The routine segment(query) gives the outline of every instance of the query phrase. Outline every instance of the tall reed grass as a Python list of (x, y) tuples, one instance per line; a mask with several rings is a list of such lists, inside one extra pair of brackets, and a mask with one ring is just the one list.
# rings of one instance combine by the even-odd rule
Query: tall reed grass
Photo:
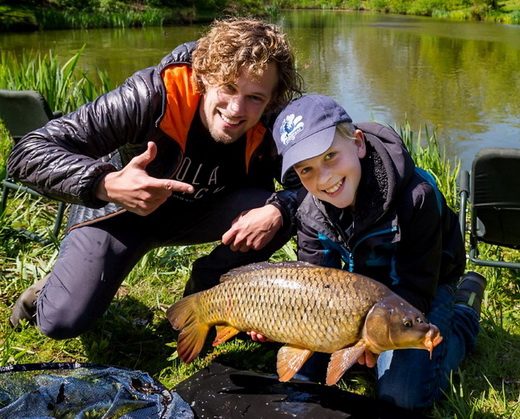
[(93, 77), (80, 68), (79, 61), (84, 48), (73, 55), (63, 63), (55, 55), (52, 50), (45, 54), (33, 52), (28, 52), (19, 57), (12, 52), (0, 51), (0, 88), (14, 90), (35, 90), (41, 93), (48, 101), (51, 109), (68, 112), (93, 99), (102, 93), (111, 89), (112, 85), (105, 71), (98, 70)]
[(150, 8), (142, 11), (135, 11), (131, 10), (123, 11), (99, 11), (95, 13), (84, 11), (60, 11), (49, 9), (40, 9), (35, 15), (40, 26), (46, 29), (78, 29), (101, 28), (117, 28), (140, 27), (162, 26), (165, 21), (170, 18), (170, 13), (163, 10)]
[(398, 130), (416, 165), (429, 171), (435, 179), (438, 187), (444, 195), (449, 206), (454, 210), (458, 210), (459, 203), (458, 188), (457, 184), (460, 167), (460, 159), (450, 160), (439, 142), (435, 130), (431, 133), (427, 126), (415, 133), (409, 123), (405, 122)]

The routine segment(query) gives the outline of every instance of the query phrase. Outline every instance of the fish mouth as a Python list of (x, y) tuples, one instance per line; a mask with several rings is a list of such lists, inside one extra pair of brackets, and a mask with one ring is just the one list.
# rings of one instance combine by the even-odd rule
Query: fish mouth
[(430, 355), (430, 361), (432, 358), (433, 349), (442, 342), (443, 339), (437, 326), (430, 324), (429, 330), (426, 334), (423, 342), (426, 349), (427, 350), (429, 351)]

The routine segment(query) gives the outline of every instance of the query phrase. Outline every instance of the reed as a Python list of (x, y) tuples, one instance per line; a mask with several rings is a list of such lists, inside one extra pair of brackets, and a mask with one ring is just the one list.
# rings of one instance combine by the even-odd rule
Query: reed
[(140, 11), (126, 10), (128, 11), (103, 12), (99, 11), (95, 13), (84, 11), (77, 11), (73, 12), (48, 9), (41, 9), (36, 14), (40, 26), (46, 29), (79, 29), (102, 28), (117, 28), (162, 26), (165, 21), (171, 18), (171, 13), (164, 10), (154, 9), (147, 9)]
[(0, 88), (14, 90), (37, 90), (48, 100), (51, 109), (68, 112), (93, 99), (102, 93), (110, 90), (112, 85), (105, 71), (97, 70), (94, 79), (80, 68), (78, 64), (84, 47), (62, 64), (58, 58), (51, 50), (46, 54), (35, 52), (26, 52), (19, 57), (12, 52), (0, 51)]
[(417, 132), (413, 130), (408, 122), (407, 122), (397, 129), (403, 139), (405, 144), (417, 166), (427, 170), (432, 174), (436, 181), (438, 188), (444, 195), (448, 204), (452, 209), (457, 210), (459, 203), (457, 181), (460, 169), (460, 160), (451, 161), (446, 154), (445, 149), (440, 145), (435, 131), (431, 132), (427, 126)]

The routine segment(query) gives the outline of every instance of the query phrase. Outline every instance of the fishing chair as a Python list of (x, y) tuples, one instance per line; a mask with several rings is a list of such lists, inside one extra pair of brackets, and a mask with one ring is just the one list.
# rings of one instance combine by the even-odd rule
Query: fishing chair
[[(52, 112), (49, 105), (44, 97), (40, 93), (30, 90), (19, 91), (15, 90), (0, 90), (0, 119), (15, 142), (19, 141), (25, 134), (43, 126), (51, 119), (61, 116), (61, 112)], [(5, 178), (1, 181), (2, 189), (2, 194), (0, 208), (0, 216), (4, 212), (7, 206), (10, 190), (18, 191), (29, 194), (35, 197), (44, 197), (36, 191), (30, 188), (17, 183), (6, 174)], [(59, 234), (64, 214), (66, 204), (59, 201), (52, 231), (53, 238), (57, 238)], [(51, 241), (34, 232), (29, 231), (25, 229), (18, 229), (18, 233), (30, 240), (46, 244)]]
[[(520, 269), (520, 262), (484, 259), (479, 256), (479, 244), (485, 243), (513, 249), (520, 249), (520, 149), (506, 148), (486, 148), (478, 152), (474, 159), (470, 173), (463, 171), (459, 182), (461, 203), (460, 220), (462, 233), (464, 238), (469, 234), (469, 249), (468, 258), (477, 265), (504, 268)], [(465, 221), (467, 212), (469, 212), (469, 223)]]

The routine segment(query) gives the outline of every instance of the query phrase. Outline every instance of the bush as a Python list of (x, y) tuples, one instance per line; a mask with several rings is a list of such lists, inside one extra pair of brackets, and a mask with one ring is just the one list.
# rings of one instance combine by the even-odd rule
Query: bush
[(38, 24), (34, 13), (28, 10), (18, 9), (14, 9), (10, 7), (0, 5), (0, 14), (2, 17), (0, 20), (0, 31), (15, 31), (34, 30), (38, 29)]

